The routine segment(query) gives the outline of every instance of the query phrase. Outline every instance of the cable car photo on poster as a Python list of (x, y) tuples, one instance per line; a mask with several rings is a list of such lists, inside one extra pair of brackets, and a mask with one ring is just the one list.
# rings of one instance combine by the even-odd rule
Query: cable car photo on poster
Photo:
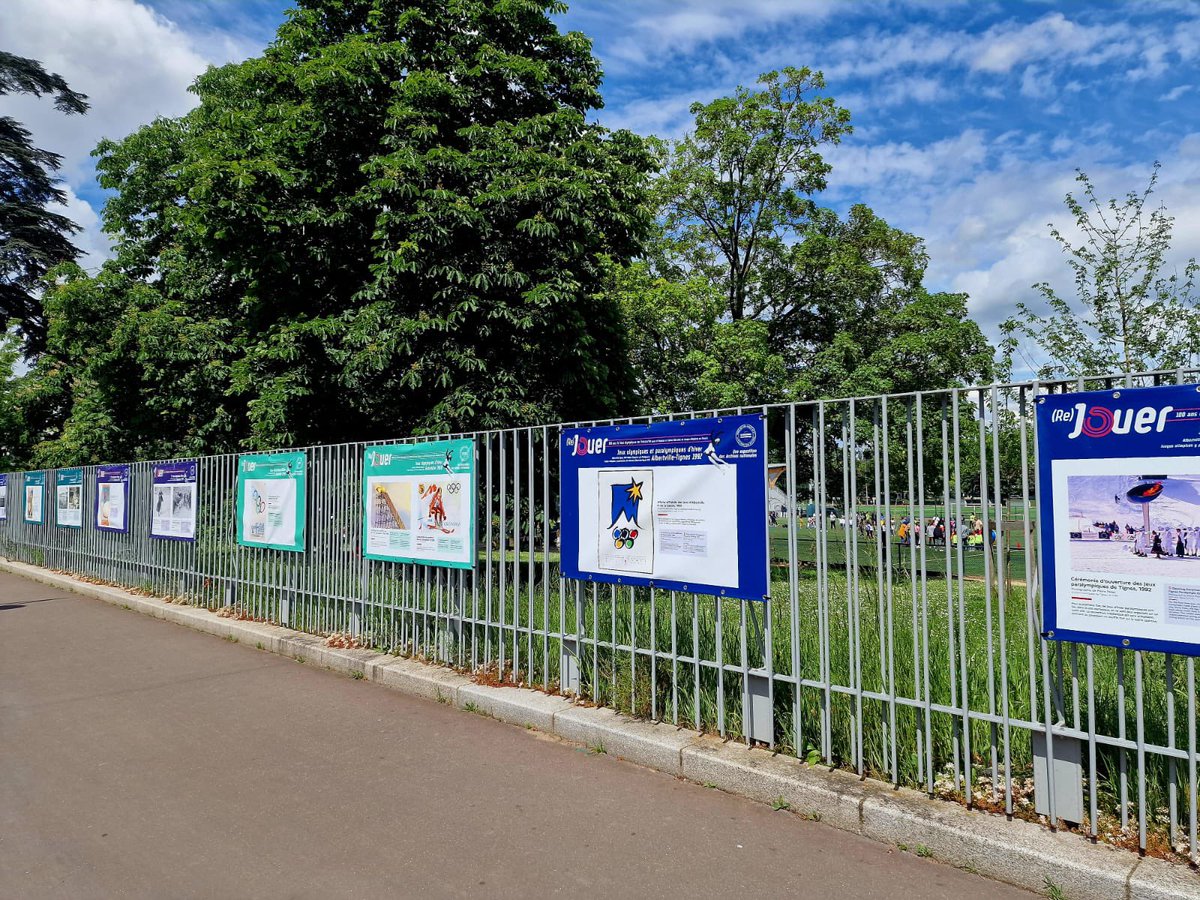
[(1037, 398), (1037, 425), (1044, 634), (1047, 638), (1200, 656), (1200, 387), (1166, 386), (1096, 392), (1048, 395)]
[(564, 577), (628, 585), (642, 585), (760, 601), (768, 598), (767, 453), (765, 423), (760, 414), (629, 425), (564, 429), (561, 439), (561, 564)]

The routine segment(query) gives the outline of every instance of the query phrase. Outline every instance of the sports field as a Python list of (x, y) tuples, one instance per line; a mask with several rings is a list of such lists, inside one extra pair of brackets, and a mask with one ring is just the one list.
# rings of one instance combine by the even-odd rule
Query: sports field
[[(924, 548), (902, 544), (892, 535), (891, 540), (891, 563), (895, 568), (906, 571), (924, 571), (932, 577), (943, 577), (947, 571), (947, 554), (950, 573), (958, 573), (958, 549), (954, 546), (936, 545), (930, 544)], [(850, 543), (850, 557), (857, 560), (860, 570), (874, 571), (877, 567), (881, 551), (874, 539), (837, 526), (827, 529), (825, 543), (828, 564), (836, 569), (846, 567), (848, 539)], [(988, 553), (981, 548), (963, 547), (962, 554), (962, 571), (964, 576), (981, 578), (990, 573), (995, 578), (995, 550)], [(818, 533), (816, 528), (800, 527), (796, 533), (796, 560), (802, 569), (815, 567), (818, 556)], [(788, 530), (785, 526), (770, 527), (772, 566), (777, 578), (784, 577), (789, 559)], [(1012, 546), (1004, 547), (1004, 569), (1008, 578), (1015, 581), (1026, 581), (1025, 550), (1016, 546), (1011, 534), (1006, 533), (1006, 538)], [(885, 569), (887, 565), (887, 548), (882, 548)]]

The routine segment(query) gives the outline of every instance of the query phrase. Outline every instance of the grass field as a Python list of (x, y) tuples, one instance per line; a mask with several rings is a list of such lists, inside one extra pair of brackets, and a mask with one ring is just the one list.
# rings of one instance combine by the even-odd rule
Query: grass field
[[(947, 563), (947, 546), (930, 544), (925, 547), (923, 556), (921, 546), (900, 544), (893, 535), (890, 548), (892, 565), (902, 571), (924, 571), (930, 575), (944, 577), (947, 571), (953, 574), (959, 573), (958, 553), (956, 546), (950, 545)], [(847, 556), (856, 560), (861, 571), (877, 570), (880, 552), (874, 540), (839, 527), (828, 527), (825, 541), (827, 565), (845, 570)], [(816, 567), (818, 533), (815, 528), (800, 527), (796, 535), (796, 560), (803, 568)], [(991, 563), (981, 548), (975, 549), (964, 546), (962, 554), (962, 573), (965, 577), (983, 578), (986, 566), (994, 566), (995, 554), (990, 555)], [(775, 567), (786, 567), (789, 559), (787, 527), (770, 527), (771, 559)], [(1024, 548), (1006, 547), (1004, 560), (1005, 574), (1012, 580), (1024, 582), (1026, 577)], [(846, 554), (848, 537), (850, 542), (850, 553)]]

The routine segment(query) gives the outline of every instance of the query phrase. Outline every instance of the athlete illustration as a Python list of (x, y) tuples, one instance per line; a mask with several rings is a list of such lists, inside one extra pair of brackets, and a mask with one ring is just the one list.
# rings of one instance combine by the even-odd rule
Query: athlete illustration
[(717, 451), (721, 441), (722, 436), (720, 432), (714, 432), (710, 437), (709, 442), (703, 453), (704, 457), (711, 463), (722, 469), (727, 468), (729, 464), (720, 457)]
[(266, 505), (264, 499), (257, 488), (252, 488), (252, 502), (257, 513), (262, 514), (265, 510)]
[(429, 503), (429, 514), (433, 522), (432, 528), (441, 529), (446, 518), (446, 514), (443, 502), (441, 488), (436, 485), (430, 485), (428, 497)]
[(451, 466), (452, 456), (452, 451), (447, 451), (445, 454), (445, 458), (443, 464), (444, 471), (448, 474), (454, 474)]

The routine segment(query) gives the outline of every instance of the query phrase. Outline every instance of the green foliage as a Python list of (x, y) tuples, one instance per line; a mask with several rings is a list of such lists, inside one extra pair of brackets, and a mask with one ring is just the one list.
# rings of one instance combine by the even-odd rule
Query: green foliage
[(762, 280), (767, 261), (787, 254), (789, 236), (808, 219), (814, 205), (807, 197), (824, 188), (829, 167), (817, 151), (822, 145), (835, 144), (850, 131), (848, 111), (836, 106), (832, 98), (815, 95), (825, 87), (822, 73), (790, 67), (760, 76), (761, 91), (739, 87), (734, 95), (690, 107), (696, 119), (694, 131), (669, 147), (664, 174), (658, 185), (663, 205), (666, 231), (691, 266), (719, 283), (727, 300), (727, 311), (733, 320), (762, 315), (772, 305)]
[(1192, 257), (1181, 271), (1166, 271), (1174, 222), (1163, 207), (1146, 209), (1158, 180), (1159, 164), (1155, 163), (1145, 190), (1101, 202), (1091, 179), (1082, 171), (1076, 170), (1083, 196), (1067, 193), (1065, 203), (1083, 240), (1075, 242), (1052, 224), (1049, 231), (1067, 256), (1074, 277), (1076, 297), (1062, 298), (1047, 282), (1033, 285), (1048, 312), (1040, 314), (1029, 304), (1017, 303), (1018, 313), (1003, 322), (1005, 365), (1022, 364), (1044, 378), (1191, 367), (1200, 361), (1200, 297), (1195, 290), (1200, 264)]
[(724, 301), (715, 285), (698, 275), (677, 282), (652, 275), (646, 262), (611, 268), (610, 291), (619, 302), (624, 316), (632, 366), (638, 374), (639, 401), (646, 412), (722, 408), (768, 402), (779, 397), (786, 389), (786, 372), (782, 357), (770, 351), (768, 327), (760, 321), (723, 319)]
[[(46, 459), (85, 461), (118, 454), (174, 452), (181, 448), (267, 447), (610, 415), (627, 408), (632, 386), (616, 304), (599, 289), (605, 257), (624, 262), (638, 252), (650, 220), (644, 201), (653, 158), (645, 141), (627, 132), (611, 133), (586, 120), (599, 103), (600, 70), (585, 36), (559, 32), (550, 16), (563, 8), (550, 0), (302, 0), (262, 56), (208, 71), (193, 86), (200, 105), (178, 120), (159, 119), (120, 141), (104, 141), (95, 152), (102, 185), (114, 193), (103, 215), (117, 258), (87, 285), (76, 275), (64, 289), (79, 306), (120, 315), (118, 332), (101, 341), (82, 365), (60, 352), (46, 379), (57, 382), (63, 437), (40, 451)], [(130, 409), (150, 435), (133, 432)]]
[(44, 296), (49, 326), (46, 349), (22, 384), (23, 409), (32, 441), (34, 462), (48, 466), (196, 453), (212, 448), (232, 449), (230, 435), (232, 419), (223, 396), (229, 381), (228, 364), (222, 359), (230, 344), (232, 327), (226, 320), (200, 318), (183, 300), (166, 298), (158, 287), (127, 275), (115, 264), (107, 264), (94, 276), (89, 276), (71, 262), (54, 270)]
[(28, 436), (25, 424), (24, 407), (21, 394), (22, 382), (15, 372), (21, 358), (20, 343), (16, 335), (4, 331), (0, 336), (0, 471), (6, 472), (21, 468), (25, 463), (28, 451)]
[[(13, 321), (29, 353), (37, 353), (45, 346), (46, 322), (39, 296), (40, 280), (56, 263), (74, 259), (80, 254), (69, 239), (80, 228), (65, 216), (49, 211), (48, 207), (67, 202), (57, 177), (62, 160), (60, 155), (33, 146), (30, 132), (10, 116), (0, 116), (0, 322)], [(83, 114), (89, 109), (85, 96), (72, 90), (61, 76), (46, 71), (38, 61), (0, 51), (0, 96), (12, 94), (53, 95), (55, 108), (66, 114)]]
[(966, 295), (929, 293), (922, 284), (928, 260), (922, 240), (887, 224), (865, 205), (854, 205), (844, 217), (812, 200), (831, 169), (818, 152), (850, 131), (848, 112), (818, 93), (825, 87), (822, 75), (805, 69), (790, 69), (761, 76), (761, 90), (738, 89), (734, 96), (694, 105), (695, 131), (663, 151), (665, 169), (655, 186), (661, 206), (661, 236), (652, 246), (645, 266), (619, 275), (611, 286), (626, 313), (644, 411), (730, 407), (767, 402), (930, 390), (989, 378), (993, 369), (993, 349), (968, 313)]

